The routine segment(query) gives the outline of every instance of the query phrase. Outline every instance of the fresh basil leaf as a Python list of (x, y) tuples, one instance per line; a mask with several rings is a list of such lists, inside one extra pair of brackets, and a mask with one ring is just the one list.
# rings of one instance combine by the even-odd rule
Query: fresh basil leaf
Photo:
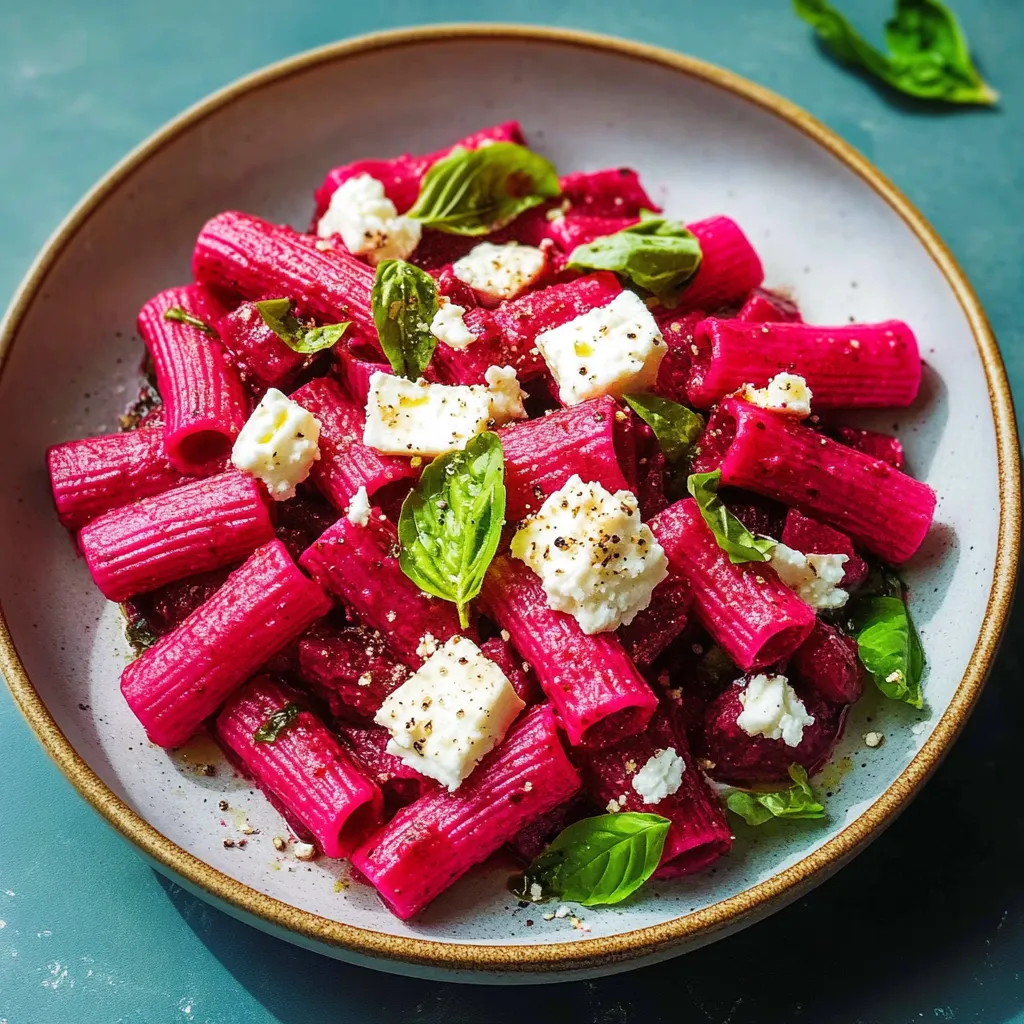
[(461, 626), (469, 626), (468, 603), (480, 592), (485, 572), (496, 552), (504, 522), (506, 498), (503, 455), (500, 440), (494, 432), (484, 432), (471, 439), (464, 450), (451, 452), (434, 459), (424, 470), (418, 484), (405, 499), (399, 516), (400, 565), (404, 573), (425, 592), (457, 604)]
[(704, 428), (704, 417), (683, 405), (651, 393), (623, 395), (623, 399), (638, 416), (651, 427), (667, 463), (673, 466), (687, 459)]
[(691, 474), (687, 481), (687, 489), (696, 501), (706, 523), (712, 531), (719, 546), (726, 553), (733, 564), (755, 561), (767, 562), (776, 543), (766, 538), (755, 537), (727, 508), (718, 496), (718, 487), (721, 481), (721, 469), (707, 473)]
[(674, 305), (680, 294), (699, 268), (702, 256), (699, 240), (682, 225), (645, 210), (639, 223), (575, 248), (570, 255), (567, 266), (572, 269), (615, 271), (637, 286), (653, 294), (666, 305)]
[(299, 706), (292, 701), (272, 713), (259, 727), (254, 733), (253, 737), (255, 742), (274, 742), (278, 739), (282, 732), (294, 725), (300, 712)]
[(306, 355), (313, 354), (331, 347), (341, 338), (351, 321), (318, 327), (305, 327), (294, 313), (292, 300), (286, 298), (259, 300), (255, 305), (264, 323), (290, 348), (297, 353)]
[(382, 348), (396, 374), (415, 380), (421, 376), (432, 358), (437, 342), (429, 327), (438, 308), (438, 294), (434, 279), (424, 271), (403, 260), (383, 260), (378, 264), (371, 296), (372, 312)]
[[(858, 599), (849, 614), (850, 631), (857, 641), (859, 658), (881, 692), (892, 699), (901, 700), (916, 708), (924, 706), (921, 682), (924, 669), (924, 654), (917, 632), (908, 610), (902, 584), (893, 577), (887, 576), (887, 593)], [(891, 593), (894, 579), (897, 592)]]
[(526, 870), (517, 894), (534, 901), (557, 898), (588, 906), (619, 903), (632, 894), (647, 880), (658, 866), (670, 825), (670, 820), (655, 814), (625, 812), (586, 818), (568, 826)]
[(883, 53), (865, 40), (827, 0), (793, 0), (796, 13), (813, 27), (827, 49), (842, 62), (863, 68), (895, 89), (918, 98), (956, 103), (993, 105), (999, 95), (985, 83), (972, 62), (964, 33), (949, 8), (938, 0), (897, 0), (893, 17), (886, 25), (885, 34), (889, 52)]
[(197, 317), (189, 313), (182, 306), (172, 306), (163, 313), (163, 318), (168, 321), (176, 322), (188, 325), (200, 330), (208, 334), (213, 335), (216, 333), (212, 327)]
[(424, 177), (418, 198), (407, 215), (434, 229), (449, 233), (473, 236), (486, 234), (510, 222), (526, 210), (560, 194), (557, 171), (550, 161), (523, 146), (509, 142), (499, 142), (468, 150), (458, 146), (446, 157), (433, 164)]
[(816, 796), (809, 783), (806, 768), (794, 763), (787, 769), (794, 784), (788, 789), (772, 792), (758, 792), (737, 790), (727, 795), (726, 804), (729, 809), (744, 818), (748, 825), (757, 826), (774, 818), (794, 820), (821, 819), (826, 817), (825, 809)]

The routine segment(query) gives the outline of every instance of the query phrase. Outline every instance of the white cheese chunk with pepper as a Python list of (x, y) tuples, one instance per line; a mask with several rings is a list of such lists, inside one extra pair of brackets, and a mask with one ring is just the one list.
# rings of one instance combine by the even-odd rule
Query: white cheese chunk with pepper
[(296, 486), (307, 478), (313, 463), (320, 458), (319, 443), (320, 423), (310, 412), (276, 388), (269, 388), (235, 439), (231, 455), (233, 465), (263, 482), (272, 498), (280, 502), (294, 497)]
[(486, 385), (448, 385), (429, 383), (422, 379), (414, 381), (379, 371), (370, 376), (363, 441), (367, 446), (388, 454), (433, 456), (460, 449), (476, 434), (526, 415), (522, 403), (523, 396), (513, 368), (492, 366), (485, 373)]
[(482, 296), (495, 300), (508, 300), (518, 296), (535, 283), (544, 271), (546, 260), (544, 252), (536, 247), (515, 242), (500, 244), (484, 242), (477, 245), (465, 256), (456, 261), (451, 268), (455, 276)]
[(815, 610), (837, 609), (846, 605), (849, 595), (847, 591), (838, 587), (845, 575), (845, 563), (849, 560), (846, 554), (805, 554), (778, 542), (771, 551), (770, 563), (783, 583)]
[(739, 694), (742, 710), (737, 718), (737, 724), (749, 737), (761, 736), (774, 740), (782, 740), (788, 747), (796, 747), (802, 742), (804, 728), (813, 724), (815, 720), (784, 675), (757, 674), (751, 677)]
[(470, 331), (464, 320), (465, 308), (444, 295), (438, 295), (438, 308), (431, 321), (430, 330), (435, 337), (452, 348), (460, 350), (464, 349), (477, 340), (476, 336)]
[(784, 372), (773, 377), (765, 388), (756, 388), (750, 384), (744, 385), (740, 392), (741, 396), (749, 402), (762, 408), (801, 419), (809, 416), (811, 412), (811, 400), (813, 395), (805, 379), (799, 375)]
[(618, 397), (626, 393), (650, 390), (656, 382), (660, 365), (667, 349), (657, 323), (644, 302), (632, 291), (623, 291), (608, 304), (591, 310), (560, 326), (541, 332), (536, 339), (536, 345), (559, 387), (559, 398), (564, 405), (572, 406), (594, 397), (607, 394)]
[(389, 730), (391, 736), (386, 749), (414, 770), (439, 782), (454, 792), (470, 774), (482, 758), (501, 741), (509, 727), (525, 706), (500, 668), (483, 654), (471, 640), (457, 635), (437, 649), (409, 679), (389, 695), (375, 716), (375, 722)]
[(420, 222), (408, 217), (398, 215), (396, 206), (386, 195), (383, 183), (368, 174), (360, 174), (346, 180), (332, 193), (328, 208), (317, 223), (317, 235), (323, 239), (339, 233), (347, 249), (353, 254), (366, 256), (372, 264), (388, 259), (406, 259), (415, 249), (420, 241), (422, 228)]
[(584, 481), (574, 474), (563, 487), (549, 496), (535, 514), (527, 518), (512, 540), (511, 552), (539, 575), (550, 608), (573, 615), (585, 634), (593, 634), (613, 630), (628, 622), (649, 605), (654, 588), (669, 575), (666, 555), (648, 527), (641, 520), (636, 497), (625, 489), (612, 493), (598, 483)]

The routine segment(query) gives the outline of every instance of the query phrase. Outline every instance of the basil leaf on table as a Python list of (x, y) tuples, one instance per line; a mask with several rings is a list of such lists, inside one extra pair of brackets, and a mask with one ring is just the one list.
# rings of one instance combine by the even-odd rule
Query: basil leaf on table
[(351, 322), (346, 322), (318, 327), (305, 327), (294, 314), (292, 301), (288, 297), (258, 301), (255, 305), (264, 323), (268, 327), (295, 352), (301, 354), (313, 354), (331, 347), (341, 338)]
[(644, 210), (639, 223), (575, 248), (570, 255), (567, 266), (571, 269), (611, 270), (625, 277), (637, 286), (652, 293), (665, 305), (673, 305), (687, 284), (699, 268), (702, 256), (699, 240), (684, 226)]
[(168, 321), (181, 323), (193, 327), (206, 333), (212, 335), (216, 333), (212, 327), (199, 318), (189, 313), (182, 306), (171, 306), (163, 314), (163, 319)]
[(458, 146), (446, 157), (433, 164), (425, 174), (417, 200), (406, 215), (435, 230), (467, 236), (484, 235), (510, 222), (526, 210), (560, 194), (557, 171), (550, 161), (525, 147), (511, 142), (498, 142), (468, 150)]
[[(658, 866), (670, 825), (670, 820), (655, 814), (625, 812), (586, 818), (568, 826), (526, 870), (517, 895), (535, 901), (556, 898), (589, 906), (618, 903), (632, 894), (647, 880)], [(533, 887), (540, 885), (541, 895), (535, 897)]]
[(292, 701), (272, 713), (260, 726), (254, 733), (253, 738), (255, 742), (274, 742), (278, 739), (282, 732), (294, 725), (300, 712), (300, 708)]
[(462, 451), (454, 451), (436, 458), (424, 470), (418, 484), (405, 499), (399, 516), (400, 566), (407, 577), (428, 593), (457, 605), (461, 626), (469, 626), (468, 604), (480, 591), (485, 573), (497, 549), (504, 521), (506, 502), (503, 453), (497, 433), (485, 432), (474, 436)]
[(423, 374), (435, 351), (437, 339), (430, 331), (431, 322), (438, 308), (438, 294), (434, 278), (405, 260), (382, 260), (378, 265), (371, 295), (372, 312), (382, 348), (396, 374), (415, 381)]
[(652, 430), (667, 463), (672, 467), (687, 459), (704, 428), (704, 420), (701, 415), (681, 404), (651, 393), (623, 395), (623, 400)]
[(999, 94), (986, 84), (973, 64), (965, 36), (951, 10), (939, 0), (897, 0), (893, 17), (886, 24), (884, 31), (889, 53), (883, 53), (865, 40), (827, 0), (793, 0), (796, 13), (813, 27), (826, 48), (840, 61), (862, 68), (897, 90), (917, 98), (955, 103), (993, 105)]
[(733, 791), (726, 797), (726, 804), (729, 810), (743, 817), (748, 825), (757, 826), (775, 818), (794, 820), (822, 819), (826, 817), (826, 811), (809, 784), (806, 769), (794, 763), (787, 769), (794, 785), (787, 789), (773, 792)]
[(687, 480), (687, 489), (697, 503), (703, 518), (712, 531), (719, 546), (726, 553), (733, 564), (755, 561), (760, 562), (768, 561), (775, 542), (766, 538), (755, 537), (728, 509), (720, 499), (717, 492), (721, 479), (721, 469), (712, 472), (690, 475)]
[(857, 642), (859, 658), (881, 692), (892, 699), (903, 701), (918, 709), (924, 705), (921, 683), (924, 667), (923, 649), (907, 606), (902, 584), (892, 576), (889, 593), (859, 599), (850, 611), (849, 618), (852, 634)]

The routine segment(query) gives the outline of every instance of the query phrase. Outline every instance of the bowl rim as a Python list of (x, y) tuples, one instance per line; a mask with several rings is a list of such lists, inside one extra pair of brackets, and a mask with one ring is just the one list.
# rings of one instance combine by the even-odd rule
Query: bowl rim
[(143, 141), (101, 178), (56, 228), (23, 278), (0, 325), (0, 376), (20, 325), (58, 258), (95, 210), (140, 167), (180, 135), (241, 97), (317, 66), (377, 51), (443, 42), (517, 41), (610, 53), (665, 68), (736, 95), (803, 132), (869, 185), (908, 226), (942, 272), (968, 320), (986, 375), (996, 438), (1001, 507), (993, 581), (981, 630), (962, 680), (933, 732), (899, 777), (845, 829), (795, 864), (736, 895), (666, 922), (609, 936), (535, 945), (471, 944), (393, 935), (342, 923), (302, 910), (243, 884), (179, 847), (118, 798), (97, 776), (64, 735), (30, 680), (0, 608), (0, 668), (18, 706), (52, 759), (80, 793), (114, 827), (160, 865), (230, 907), (312, 942), (399, 964), (474, 972), (581, 971), (646, 956), (749, 922), (792, 899), (842, 865), (888, 825), (924, 783), (958, 735), (982, 689), (1010, 611), (1019, 557), (1021, 502), (1020, 460), (1012, 397), (998, 347), (978, 298), (947, 246), (906, 196), (864, 156), (805, 110), (760, 85), (705, 61), (650, 45), (582, 31), (524, 25), (460, 23), (398, 29), (345, 39), (289, 57), (234, 81), (185, 110)]

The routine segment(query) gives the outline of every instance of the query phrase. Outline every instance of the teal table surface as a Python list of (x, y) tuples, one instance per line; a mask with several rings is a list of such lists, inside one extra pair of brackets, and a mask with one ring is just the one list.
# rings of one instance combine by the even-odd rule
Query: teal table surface
[[(608, 979), (535, 989), (482, 989), (391, 977), (330, 961), (240, 925), (159, 877), (77, 795), (45, 755), (5, 691), (0, 702), (0, 1024), (238, 1024), (406, 1021), (450, 1024), (560, 1020), (602, 1024), (823, 1022), (1024, 1021), (1024, 888), (1021, 884), (1024, 820), (1018, 771), (1024, 708), (1020, 663), (1024, 618), (1018, 606), (989, 686), (964, 735), (927, 789), (887, 834), (841, 873), (799, 903), (740, 935), (671, 963)], [(0, 8), (0, 297), (9, 296), (40, 245), (79, 196), (126, 151), (182, 108), (241, 74), (303, 49), (371, 30), (435, 21), (492, 20), (544, 23), (616, 34), (685, 51), (739, 72), (805, 106), (877, 163), (931, 219), (975, 284), (1000, 340), (1016, 394), (1024, 390), (1024, 320), (1020, 317), (1024, 258), (1024, 11), (1019, 0), (956, 0), (982, 69), (1004, 98), (999, 111), (932, 110), (895, 98), (828, 62), (784, 0), (364, 0), (352, 2), (241, 0), (6, 0)], [(886, 0), (839, 0), (864, 27), (880, 27), (891, 4)]]

